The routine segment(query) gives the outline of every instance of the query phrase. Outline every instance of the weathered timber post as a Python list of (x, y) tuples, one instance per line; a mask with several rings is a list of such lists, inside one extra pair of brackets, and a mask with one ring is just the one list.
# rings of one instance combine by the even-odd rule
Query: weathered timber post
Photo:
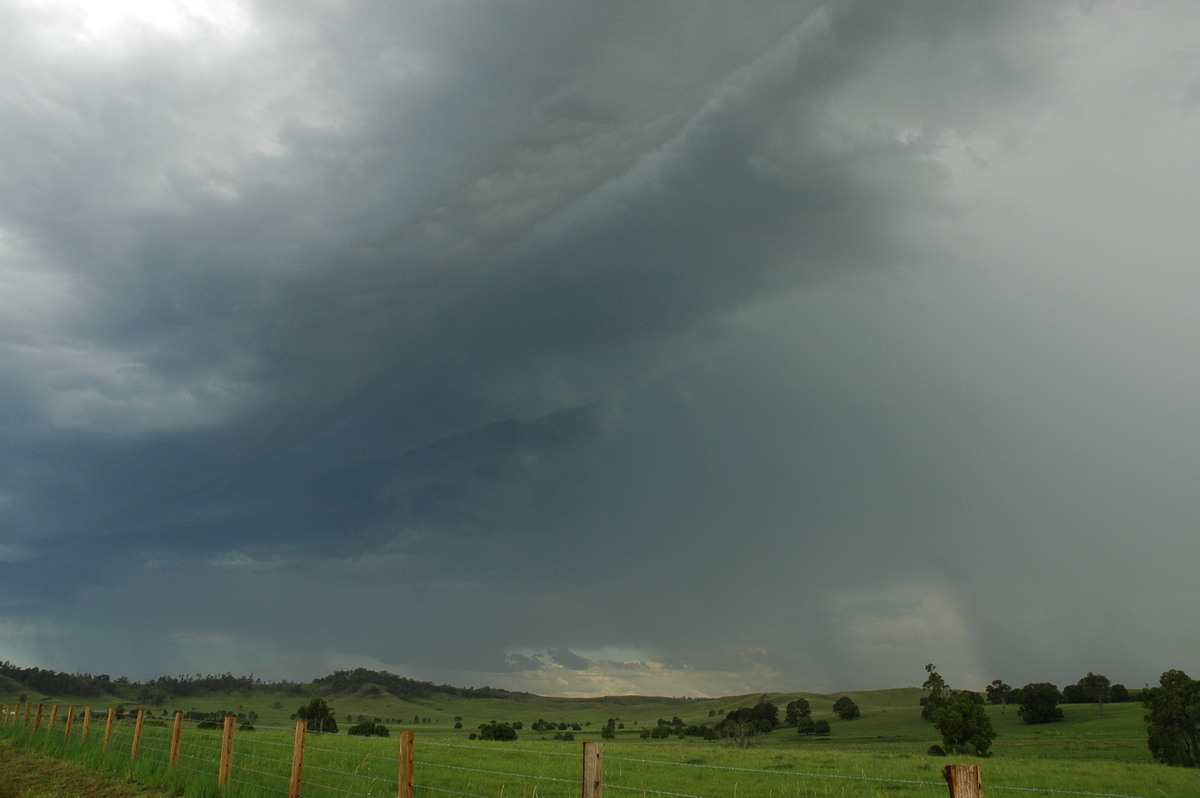
[(70, 704), (65, 724), (64, 739), (69, 741), (71, 736), (74, 724), (76, 712), (76, 706)]
[(176, 767), (180, 753), (182, 732), (184, 720), (184, 713), (180, 711), (176, 711), (169, 754), (168, 769), (173, 769)]
[(87, 706), (84, 711), (82, 734), (83, 741), (86, 742), (89, 736), (91, 723), (92, 719), (93, 709), (91, 706)]
[(52, 707), (48, 725), (48, 732), (52, 732), (56, 723), (59, 709), (59, 705), (55, 704)]
[(218, 783), (223, 786), (227, 786), (230, 782), (234, 747), (234, 738), (236, 726), (236, 716), (227, 716), (224, 720), (224, 726), (218, 777)]
[(44, 705), (39, 703), (37, 709), (37, 711), (34, 726), (34, 730), (35, 732), (39, 731), (42, 721), (44, 709)]
[(137, 713), (135, 727), (131, 749), (130, 757), (131, 763), (136, 762), (144, 725), (145, 714), (145, 710), (139, 709)]
[(983, 798), (983, 792), (981, 768), (979, 765), (946, 765), (943, 770), (943, 777), (948, 783), (951, 798)]
[(603, 790), (602, 768), (603, 754), (603, 744), (595, 742), (583, 742), (583, 765), (582, 798), (602, 798)]
[(299, 720), (296, 722), (289, 792), (289, 798), (300, 798), (301, 794), (307, 725), (306, 721)]
[(24, 725), (27, 727), (29, 724), (31, 717), (32, 707), (32, 703), (26, 702), (25, 720)]
[(106, 751), (109, 748), (116, 718), (116, 709), (110, 707), (107, 714), (104, 738), (104, 745)]
[(415, 788), (414, 739), (414, 731), (406, 730), (400, 733), (398, 798), (414, 798)]

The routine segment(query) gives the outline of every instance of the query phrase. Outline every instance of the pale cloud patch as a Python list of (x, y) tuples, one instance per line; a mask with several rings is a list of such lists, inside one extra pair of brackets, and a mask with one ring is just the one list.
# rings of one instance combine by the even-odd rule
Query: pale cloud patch
[(245, 4), (229, 0), (189, 0), (185, 2), (165, 0), (107, 0), (103, 2), (87, 2), (83, 0), (27, 0), (24, 4), (46, 24), (45, 44), (66, 50), (87, 49), (118, 56), (131, 47), (165, 37), (179, 44), (217, 37), (235, 39), (248, 33), (253, 25)]
[(930, 585), (909, 584), (839, 592), (830, 600), (829, 608), (843, 625), (838, 639), (845, 657), (859, 664), (860, 672), (871, 673), (870, 663), (877, 663), (876, 687), (893, 686), (903, 673), (911, 673), (909, 684), (917, 684), (924, 679), (924, 665), (932, 661), (952, 685), (976, 689), (985, 682), (985, 675), (977, 659), (974, 629), (961, 609), (962, 601), (950, 590)]
[(598, 649), (574, 651), (561, 647), (542, 652), (530, 650), (508, 652), (505, 660), (515, 669), (511, 672), (478, 674), (480, 680), (524, 692), (571, 697), (614, 695), (682, 696), (699, 698), (754, 693), (752, 685), (778, 681), (778, 673), (756, 661), (758, 652), (745, 652), (746, 670), (731, 671), (698, 669), (685, 664), (669, 663), (650, 652), (622, 646), (607, 646)]
[(229, 571), (254, 571), (258, 572), (273, 571), (293, 565), (298, 561), (292, 558), (270, 556), (266, 557), (256, 556), (242, 551), (234, 550), (221, 553), (208, 559), (207, 564), (217, 569)]

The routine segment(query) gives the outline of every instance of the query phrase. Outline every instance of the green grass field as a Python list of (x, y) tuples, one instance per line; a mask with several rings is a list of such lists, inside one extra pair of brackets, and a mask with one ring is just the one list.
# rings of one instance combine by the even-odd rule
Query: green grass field
[[(816, 717), (831, 721), (830, 737), (802, 737), (790, 728), (779, 728), (746, 750), (699, 739), (642, 740), (640, 730), (676, 716), (689, 724), (715, 723), (723, 711), (756, 703), (758, 695), (704, 701), (654, 698), (564, 699), (529, 696), (517, 700), (470, 699), (441, 695), (425, 700), (405, 700), (369, 688), (350, 695), (327, 695), (343, 734), (309, 736), (304, 795), (396, 795), (398, 730), (415, 730), (418, 795), (460, 794), (512, 798), (572, 796), (579, 794), (582, 741), (600, 741), (600, 730), (610, 717), (624, 726), (604, 747), (605, 786), (610, 795), (763, 796), (842, 796), (849, 798), (946, 795), (940, 769), (949, 762), (977, 762), (983, 767), (985, 791), (992, 796), (1010, 790), (1140, 796), (1200, 796), (1200, 771), (1168, 767), (1151, 762), (1140, 704), (1106, 705), (1103, 718), (1094, 705), (1065, 705), (1064, 721), (1034, 726), (1022, 723), (1013, 708), (988, 707), (997, 735), (991, 758), (931, 757), (925, 752), (940, 739), (932, 726), (919, 717), (919, 688), (845, 693), (859, 704), (863, 717), (843, 722), (830, 711), (838, 695), (766, 694), (779, 708), (798, 695), (809, 699)], [(256, 731), (238, 733), (233, 786), (220, 791), (215, 779), (219, 732), (186, 729), (181, 767), (166, 771), (169, 724), (147, 726), (137, 766), (128, 761), (133, 727), (122, 723), (108, 753), (97, 741), (103, 724), (93, 726), (91, 741), (81, 742), (78, 726), (70, 743), (62, 739), (62, 717), (70, 698), (29, 697), (31, 701), (64, 705), (56, 730), (36, 733), (22, 724), (0, 727), (12, 744), (35, 747), (189, 796), (257, 796), (286, 792), (294, 723), (289, 717), (311, 696), (260, 691), (175, 702), (148, 711), (160, 722), (162, 710), (256, 712)], [(523, 724), (518, 740), (504, 744), (469, 740), (470, 733), (489, 720)], [(394, 733), (390, 738), (356, 738), (343, 733), (359, 715), (383, 719)], [(529, 730), (537, 719), (581, 725), (570, 743)], [(14, 703), (17, 696), (0, 695), (0, 703)], [(119, 703), (92, 700), (97, 709)]]

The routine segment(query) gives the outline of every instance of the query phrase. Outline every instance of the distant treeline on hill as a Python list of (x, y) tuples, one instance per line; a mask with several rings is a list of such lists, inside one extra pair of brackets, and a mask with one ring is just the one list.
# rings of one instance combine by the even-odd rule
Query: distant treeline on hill
[(2, 661), (0, 665), (0, 676), (7, 677), (23, 688), (41, 692), (48, 695), (70, 695), (88, 698), (97, 697), (107, 692), (111, 681), (108, 675), (94, 676), (87, 674), (71, 674), (33, 667), (27, 668), (19, 667), (8, 661)]
[(356, 693), (365, 689), (378, 688), (400, 698), (427, 698), (439, 693), (467, 698), (497, 698), (514, 699), (530, 695), (487, 686), (480, 688), (463, 688), (412, 679), (387, 672), (358, 668), (351, 670), (342, 670), (314, 680), (314, 685), (325, 687), (335, 694)]
[(123, 676), (114, 679), (107, 674), (72, 674), (33, 667), (20, 667), (3, 660), (0, 664), (0, 678), (7, 677), (22, 689), (41, 693), (48, 696), (65, 695), (89, 698), (111, 695), (161, 705), (166, 699), (267, 689), (301, 695), (315, 688), (335, 694), (356, 693), (365, 690), (381, 690), (401, 698), (424, 698), (439, 694), (470, 698), (495, 698), (518, 699), (532, 695), (490, 687), (462, 688), (411, 679), (387, 672), (362, 668), (338, 671), (307, 684), (292, 682), (266, 682), (253, 676), (236, 676), (228, 674), (160, 676), (143, 683), (134, 682)]

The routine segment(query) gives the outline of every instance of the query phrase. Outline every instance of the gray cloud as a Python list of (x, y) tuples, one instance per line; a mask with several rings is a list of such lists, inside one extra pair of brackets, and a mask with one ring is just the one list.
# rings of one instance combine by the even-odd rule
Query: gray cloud
[[(4, 656), (44, 666), (149, 675), (214, 668), (301, 679), (359, 663), (437, 680), (557, 692), (736, 693), (778, 688), (846, 689), (913, 683), (931, 659), (955, 682), (1070, 680), (1091, 669), (1137, 685), (1197, 654), (1189, 618), (1196, 470), (1193, 280), (1195, 118), (1186, 99), (1199, 71), (1183, 5), (1058, 7), (936, 2), (719, 5), (615, 2), (584, 9), (530, 0), (474, 9), (451, 3), (237, 3), (129, 22), (90, 10), (3, 9), (0, 102), (0, 597)], [(322, 629), (323, 651), (296, 642)]]

